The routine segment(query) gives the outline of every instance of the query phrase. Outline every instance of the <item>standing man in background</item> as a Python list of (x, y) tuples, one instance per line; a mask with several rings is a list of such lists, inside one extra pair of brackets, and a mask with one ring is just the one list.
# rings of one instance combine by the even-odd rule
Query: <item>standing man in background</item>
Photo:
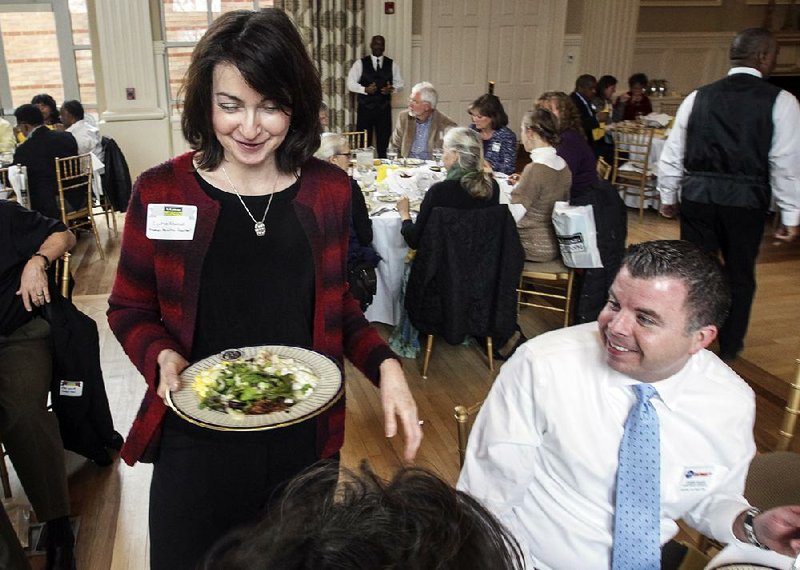
[(385, 157), (392, 126), (391, 115), (391, 97), (393, 92), (402, 90), (404, 84), (399, 67), (393, 60), (383, 55), (385, 48), (385, 38), (377, 34), (370, 41), (371, 54), (355, 61), (348, 74), (347, 83), (348, 90), (358, 95), (357, 123), (356, 129), (367, 131), (367, 145), (375, 145), (379, 157)]
[(732, 296), (730, 315), (719, 332), (720, 357), (726, 361), (734, 360), (743, 347), (755, 288), (755, 264), (764, 231), (765, 216), (773, 198), (780, 211), (782, 225), (774, 237), (785, 242), (796, 238), (800, 221), (800, 106), (794, 96), (764, 80), (774, 69), (779, 46), (770, 31), (751, 27), (735, 36), (730, 48), (731, 67), (727, 76), (690, 94), (680, 106), (675, 119), (675, 124), (660, 158), (658, 183), (663, 215), (673, 217), (678, 211), (679, 196), (681, 239), (691, 241), (713, 254), (721, 253)]

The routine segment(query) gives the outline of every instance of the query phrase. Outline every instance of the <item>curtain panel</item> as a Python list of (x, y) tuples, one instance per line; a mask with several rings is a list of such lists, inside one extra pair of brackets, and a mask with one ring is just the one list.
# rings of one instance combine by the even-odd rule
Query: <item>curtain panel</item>
[(329, 106), (329, 130), (338, 132), (355, 130), (356, 117), (355, 112), (355, 96), (347, 90), (346, 81), (347, 75), (354, 61), (362, 57), (366, 53), (365, 22), (365, 0), (275, 0), (274, 6), (283, 9), (295, 23), (308, 47), (309, 52), (321, 75), (323, 101)]

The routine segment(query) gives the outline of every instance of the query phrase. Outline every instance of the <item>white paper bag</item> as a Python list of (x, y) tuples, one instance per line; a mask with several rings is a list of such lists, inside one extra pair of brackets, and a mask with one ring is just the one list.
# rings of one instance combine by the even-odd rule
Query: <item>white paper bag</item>
[(560, 201), (555, 203), (552, 219), (564, 264), (573, 268), (603, 268), (602, 262), (597, 243), (597, 234), (592, 205), (576, 206), (571, 206), (568, 202)]

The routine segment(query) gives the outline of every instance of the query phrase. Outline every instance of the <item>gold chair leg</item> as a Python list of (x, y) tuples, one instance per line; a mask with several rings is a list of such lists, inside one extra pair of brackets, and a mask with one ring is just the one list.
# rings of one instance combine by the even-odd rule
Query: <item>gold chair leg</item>
[(486, 339), (487, 349), (487, 353), (490, 371), (492, 372), (494, 371), (493, 348), (493, 344), (492, 337), (488, 336)]
[(105, 254), (100, 241), (99, 235), (93, 214), (90, 209), (89, 215), (92, 231), (94, 235), (97, 247), (99, 251), (102, 260), (105, 261)]
[(795, 433), (797, 419), (800, 414), (800, 359), (796, 359), (797, 371), (794, 383), (789, 386), (789, 394), (785, 408), (781, 427), (779, 431), (779, 438), (776, 447), (776, 451), (784, 451), (788, 450)]
[(462, 404), (454, 407), (454, 414), (457, 424), (457, 433), (459, 462), (459, 466), (463, 468), (466, 450), (468, 435), (467, 423), (468, 421), (468, 410)]
[(567, 282), (567, 288), (565, 304), (564, 327), (568, 327), (570, 324), (571, 309), (572, 299), (572, 294), (574, 275), (574, 270), (570, 270), (569, 275)]
[(60, 283), (61, 293), (64, 298), (69, 298), (70, 262), (71, 253), (67, 252), (62, 256), (61, 261)]
[(431, 354), (433, 342), (433, 335), (428, 335), (426, 345), (423, 363), (422, 376), (423, 379), (427, 379), (427, 372)]

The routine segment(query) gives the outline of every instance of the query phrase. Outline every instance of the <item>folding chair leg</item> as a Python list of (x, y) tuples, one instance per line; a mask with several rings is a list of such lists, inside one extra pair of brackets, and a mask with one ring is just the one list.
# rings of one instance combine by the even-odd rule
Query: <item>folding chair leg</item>
[(489, 364), (489, 368), (492, 373), (494, 371), (493, 350), (493, 341), (491, 335), (486, 338), (487, 351), (487, 355)]
[(427, 372), (431, 354), (433, 342), (433, 335), (428, 335), (426, 343), (426, 346), (423, 363), (422, 376), (423, 379), (427, 379)]
[(94, 235), (97, 247), (99, 251), (102, 260), (105, 261), (105, 255), (100, 240), (99, 235), (93, 215), (90, 210), (90, 214), (89, 216), (91, 224), (92, 231)]

